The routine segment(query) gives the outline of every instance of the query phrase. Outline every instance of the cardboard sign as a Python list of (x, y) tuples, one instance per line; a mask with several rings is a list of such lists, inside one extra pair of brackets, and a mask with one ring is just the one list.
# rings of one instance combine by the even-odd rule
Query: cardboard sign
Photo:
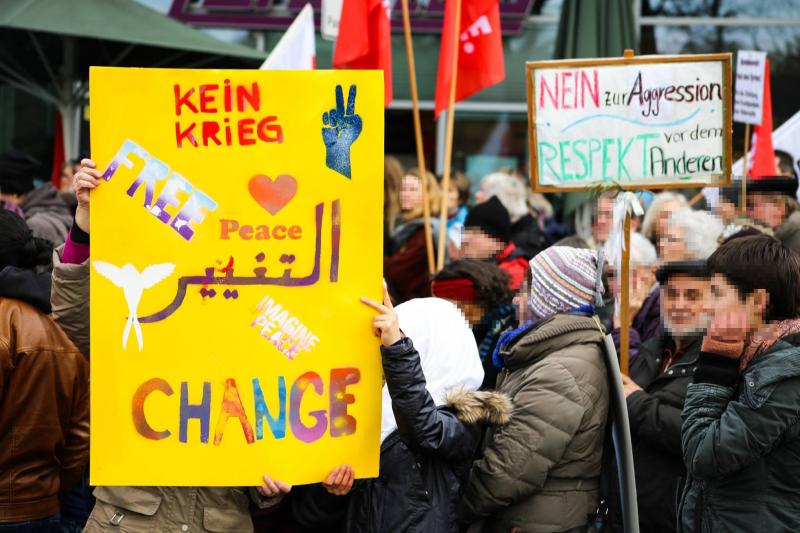
[(661, 56), (607, 59), (531, 62), (527, 64), (530, 157), (533, 190), (547, 192), (591, 189), (603, 185), (618, 185), (624, 188), (671, 188), (721, 184), (730, 180), (731, 141), (730, 53), (698, 56)]
[(733, 119), (737, 122), (760, 126), (762, 120), (763, 112), (764, 83), (766, 52), (750, 51), (738, 51), (737, 56), (737, 61)]
[(351, 464), (359, 478), (378, 474), (381, 382), (379, 345), (371, 330), (372, 311), (359, 302), (360, 295), (380, 299), (382, 255), (383, 81), (380, 72), (332, 71), (304, 72), (91, 68), (91, 153), (105, 179), (91, 197), (91, 314), (91, 483), (102, 485), (259, 486), (263, 473), (293, 484), (318, 482), (336, 465)]

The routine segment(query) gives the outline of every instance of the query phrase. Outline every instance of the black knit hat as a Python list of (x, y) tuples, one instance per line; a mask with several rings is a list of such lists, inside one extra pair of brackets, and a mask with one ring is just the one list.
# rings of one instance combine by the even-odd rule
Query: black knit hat
[(19, 151), (11, 151), (0, 158), (0, 192), (8, 194), (25, 194), (34, 189), (34, 174), (39, 164), (37, 160)]
[(51, 261), (52, 245), (49, 241), (34, 237), (26, 222), (16, 214), (0, 207), (0, 271), (9, 266), (24, 268), (32, 268), (38, 265), (46, 265)]
[(658, 268), (656, 272), (656, 278), (660, 285), (665, 285), (672, 276), (681, 274), (701, 278), (706, 278), (709, 276), (707, 266), (705, 260), (694, 260), (692, 261), (677, 261), (665, 263)]
[(796, 197), (798, 186), (798, 178), (795, 176), (763, 176), (765, 177), (751, 178), (747, 180), (747, 193), (769, 193), (782, 194), (793, 198)]
[(507, 210), (495, 195), (488, 200), (475, 206), (469, 211), (465, 223), (465, 228), (475, 228), (480, 230), (492, 237), (504, 242), (510, 242), (511, 228), (512, 224)]

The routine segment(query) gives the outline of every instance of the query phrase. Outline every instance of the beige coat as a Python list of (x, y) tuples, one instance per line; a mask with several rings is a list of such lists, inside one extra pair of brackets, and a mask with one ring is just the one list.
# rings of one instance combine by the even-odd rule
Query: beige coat
[(483, 458), (475, 463), (465, 489), (462, 504), (465, 518), (471, 522), (485, 520), (487, 531), (561, 532), (587, 524), (587, 514), (594, 512), (598, 503), (599, 478), (609, 399), (609, 390), (602, 350), (603, 334), (596, 319), (583, 316), (562, 314), (547, 320), (524, 334), (501, 351), (506, 367), (498, 381), (498, 390), (511, 398), (513, 406), (510, 422), (490, 436)]
[[(219, 532), (253, 532), (253, 526), (249, 511), (249, 503), (251, 499), (262, 509), (278, 503), (281, 498), (264, 499), (253, 488), (201, 487), (116, 487), (97, 487), (94, 492), (97, 502), (84, 531), (90, 533), (113, 531), (152, 533), (164, 531)], [(54, 318), (80, 350), (89, 357), (89, 260), (79, 265), (62, 263), (60, 257), (63, 246), (54, 251), (54, 264), (51, 300)]]

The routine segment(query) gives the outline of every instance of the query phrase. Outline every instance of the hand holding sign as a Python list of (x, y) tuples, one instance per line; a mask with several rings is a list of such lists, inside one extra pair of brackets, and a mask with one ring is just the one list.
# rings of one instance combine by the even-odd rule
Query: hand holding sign
[(268, 475), (263, 475), (263, 486), (257, 487), (257, 491), (264, 497), (271, 498), (278, 496), (280, 494), (288, 494), (293, 487), (279, 480), (274, 480)]
[(393, 307), (386, 285), (384, 283), (383, 292), (383, 305), (380, 304), (370, 299), (362, 297), (361, 302), (371, 307), (380, 313), (373, 320), (373, 330), (376, 336), (381, 338), (382, 344), (387, 347), (391, 346), (400, 340), (403, 336), (402, 332), (400, 331), (398, 317), (396, 312)]
[(78, 203), (75, 217), (75, 221), (80, 229), (87, 233), (89, 232), (89, 213), (90, 191), (99, 185), (99, 179), (102, 174), (96, 167), (96, 163), (90, 159), (82, 159), (80, 168), (73, 177), (73, 189)]
[(353, 487), (355, 476), (353, 469), (348, 465), (342, 465), (333, 470), (322, 483), (322, 486), (331, 494), (339, 496), (347, 495)]
[(350, 148), (361, 133), (363, 125), (361, 117), (355, 113), (356, 85), (350, 85), (347, 108), (344, 107), (343, 93), (342, 86), (338, 85), (336, 89), (336, 108), (324, 113), (322, 117), (323, 123), (322, 134), (326, 149), (326, 166), (348, 178), (351, 178)]

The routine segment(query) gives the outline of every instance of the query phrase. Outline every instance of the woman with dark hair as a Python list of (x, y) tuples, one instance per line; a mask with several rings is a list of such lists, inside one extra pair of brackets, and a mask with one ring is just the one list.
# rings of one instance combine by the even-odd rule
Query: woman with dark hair
[(711, 275), (710, 322), (683, 409), (682, 446), (688, 477), (678, 511), (681, 531), (796, 531), (800, 520), (800, 427), (797, 422), (800, 402), (800, 256), (774, 238), (764, 235), (729, 238), (708, 258), (707, 267)]
[(515, 324), (515, 308), (512, 303), (513, 293), (509, 287), (509, 275), (495, 265), (487, 262), (472, 260), (459, 260), (447, 265), (433, 280), (431, 290), (433, 296), (449, 300), (456, 304), (462, 312), (472, 329), (484, 370), (484, 379), (480, 389), (494, 389), (499, 369), (495, 367), (492, 361), (492, 355), (502, 332)]
[(79, 480), (89, 456), (89, 369), (87, 361), (50, 316), (50, 273), (37, 273), (36, 266), (49, 265), (53, 246), (46, 240), (34, 238), (24, 220), (12, 212), (0, 209), (0, 486), (0, 531), (45, 533), (59, 530), (61, 508), (58, 495), (69, 491)]

